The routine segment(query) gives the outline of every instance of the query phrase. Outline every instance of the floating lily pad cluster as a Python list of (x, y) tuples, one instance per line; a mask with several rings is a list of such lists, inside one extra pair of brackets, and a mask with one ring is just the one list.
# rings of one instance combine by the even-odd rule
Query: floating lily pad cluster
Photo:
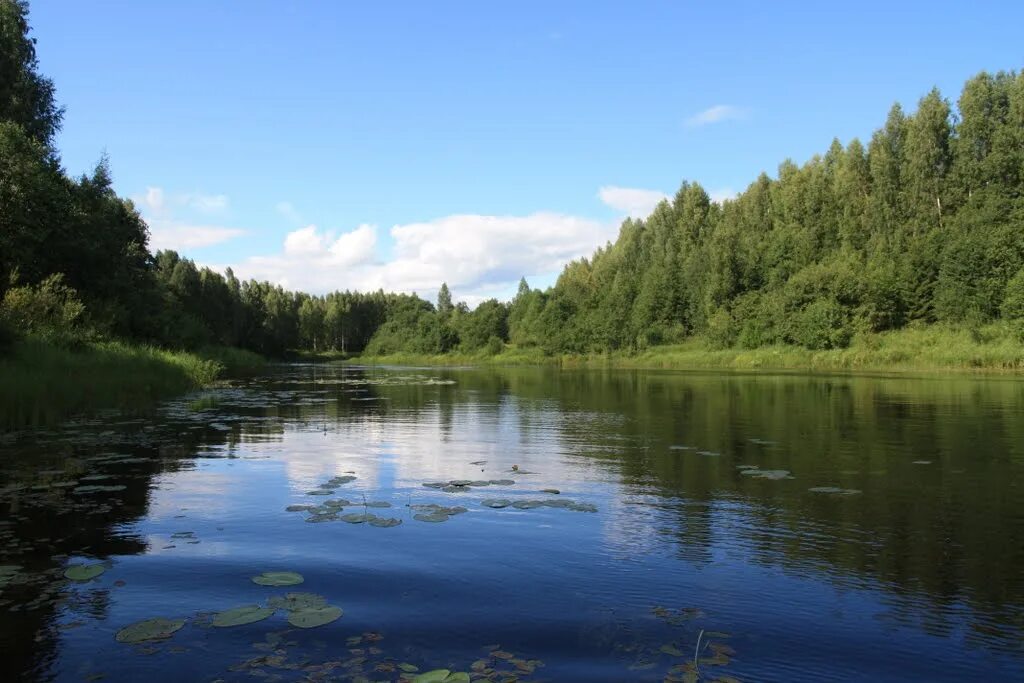
[[(227, 628), (247, 625), (268, 619), (279, 610), (286, 611), (289, 625), (297, 628), (310, 629), (331, 623), (343, 616), (343, 610), (339, 607), (328, 604), (325, 597), (312, 593), (290, 592), (280, 596), (271, 596), (265, 605), (251, 604), (235, 607), (213, 614), (209, 625), (215, 628)], [(185, 625), (186, 619), (151, 618), (128, 625), (117, 632), (115, 638), (118, 642), (131, 644), (168, 639)], [(266, 571), (250, 579), (258, 585), (270, 587), (282, 587), (298, 585), (304, 582), (302, 575), (292, 571)], [(97, 565), (80, 565), (80, 567), (93, 567)], [(83, 575), (88, 572), (81, 570)]]
[(597, 507), (592, 504), (577, 502), (567, 499), (519, 500), (493, 498), (481, 500), (481, 505), (494, 509), (512, 508), (520, 510), (525, 510), (543, 507), (558, 508), (584, 512), (598, 512)]
[(436, 504), (415, 504), (408, 506), (415, 511), (414, 518), (419, 521), (436, 523), (448, 521), (452, 516), (464, 513), (468, 511), (466, 507), (458, 506), (448, 507)]
[[(727, 633), (703, 629), (693, 634), (693, 640), (676, 640), (662, 644), (656, 651), (644, 650), (628, 668), (633, 671), (653, 669), (663, 664), (665, 656), (673, 660), (686, 659), (671, 664), (663, 680), (668, 683), (696, 683), (700, 681), (710, 681), (714, 683), (738, 683), (737, 679), (724, 675), (714, 677), (707, 672), (705, 667), (723, 666), (730, 663), (734, 650), (721, 641), (731, 637)], [(683, 627), (706, 616), (702, 609), (692, 607), (673, 610), (657, 605), (651, 611), (658, 619), (673, 627)]]
[(264, 641), (253, 643), (253, 649), (266, 653), (230, 667), (231, 671), (246, 671), (259, 678), (278, 679), (282, 676), (307, 675), (301, 680), (341, 680), (357, 682), (394, 681), (401, 683), (508, 683), (523, 682), (544, 664), (541, 660), (524, 658), (500, 649), (500, 645), (488, 645), (483, 650), (489, 654), (465, 667), (456, 667), (449, 664), (440, 669), (428, 664), (416, 664), (391, 657), (381, 646), (385, 636), (376, 632), (367, 632), (344, 639), (345, 648), (332, 647), (328, 650), (335, 659), (313, 663), (307, 655), (290, 656), (289, 650), (300, 645), (298, 641), (287, 639), (288, 631), (266, 633)]
[(333, 495), (336, 489), (341, 486), (356, 480), (357, 477), (353, 475), (340, 475), (332, 478), (318, 486), (318, 488), (308, 491), (306, 495), (317, 496), (326, 496)]
[(474, 661), (470, 668), (474, 677), (483, 676), (482, 680), (495, 681), (518, 680), (525, 675), (531, 675), (539, 668), (544, 667), (544, 661), (537, 659), (526, 659), (518, 656), (495, 645), (488, 648), (488, 656)]
[(432, 482), (424, 483), (423, 486), (440, 490), (444, 492), (453, 493), (469, 492), (473, 487), (500, 486), (511, 486), (515, 484), (515, 480), (505, 479), (493, 479), (489, 480), (452, 480), (445, 482)]
[[(318, 523), (340, 521), (352, 524), (359, 524), (366, 523), (372, 526), (386, 528), (397, 526), (403, 522), (400, 518), (390, 517), (382, 517), (365, 510), (369, 508), (379, 509), (392, 507), (391, 503), (384, 501), (373, 501), (354, 503), (346, 499), (327, 499), (322, 506), (302, 504), (291, 505), (285, 508), (288, 512), (310, 512), (305, 521), (312, 523)], [(350, 506), (363, 508), (364, 512), (353, 512), (343, 513), (344, 509)]]

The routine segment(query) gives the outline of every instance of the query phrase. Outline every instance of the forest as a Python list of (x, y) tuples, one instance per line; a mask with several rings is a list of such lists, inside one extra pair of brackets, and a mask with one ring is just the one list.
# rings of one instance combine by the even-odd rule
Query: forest
[(436, 304), (410, 294), (342, 291), (317, 296), (212, 271), (172, 251), (150, 252), (148, 228), (131, 201), (114, 193), (109, 159), (100, 159), (91, 173), (73, 178), (64, 170), (54, 141), (65, 114), (57, 101), (54, 83), (39, 72), (26, 1), (0, 0), (0, 337), (0, 355), (28, 340), (70, 350), (108, 339), (184, 351), (226, 345), (273, 357), (299, 351), (387, 354), (497, 353), (509, 349), (534, 349), (543, 354), (635, 353), (692, 339), (712, 348), (756, 348), (782, 344), (811, 349), (842, 349), (864, 335), (937, 324), (979, 327), (994, 324), (1024, 342), (1024, 73), (980, 73), (967, 82), (954, 105), (934, 88), (909, 113), (896, 103), (868, 142), (834, 140), (823, 153), (801, 164), (785, 159), (773, 177), (764, 172), (734, 199), (715, 203), (698, 183), (685, 182), (646, 219), (625, 219), (616, 240), (567, 265), (552, 288), (532, 289), (524, 279), (511, 302), (489, 300), (471, 310), (442, 285)]

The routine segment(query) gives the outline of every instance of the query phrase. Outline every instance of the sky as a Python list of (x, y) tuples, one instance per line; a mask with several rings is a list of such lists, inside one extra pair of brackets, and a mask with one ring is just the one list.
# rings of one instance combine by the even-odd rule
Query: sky
[(152, 249), (172, 248), (203, 265), (313, 293), (345, 289), (415, 292), (430, 299), (446, 281), (457, 300), (508, 299), (524, 275), (533, 286), (550, 286), (564, 264), (614, 240), (624, 217), (645, 215), (684, 181), (698, 181), (716, 201), (727, 199), (788, 157), (800, 163), (826, 150), (832, 139), (868, 139), (895, 101), (910, 109), (935, 85), (954, 103), (965, 80), (979, 72), (1024, 67), (1024, 3), (1006, 2), (714, 2), (335, 2), (331, 0), (152, 0), (33, 0), (30, 15), (42, 72), (53, 79), (67, 116), (57, 143), (68, 173), (86, 173), (107, 153), (118, 193), (132, 199), (150, 226)]

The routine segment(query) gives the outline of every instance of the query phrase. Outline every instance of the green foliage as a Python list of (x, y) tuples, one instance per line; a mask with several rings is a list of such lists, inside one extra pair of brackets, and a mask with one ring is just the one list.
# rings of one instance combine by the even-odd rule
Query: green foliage
[(1007, 284), (1001, 308), (1002, 316), (1007, 320), (1018, 339), (1024, 343), (1024, 268), (1023, 266)]
[(27, 0), (0, 0), (0, 120), (12, 121), (21, 127), (30, 138), (41, 144), (49, 145), (60, 127), (63, 111), (56, 103), (53, 82), (39, 74), (34, 40), (29, 38), (28, 5)]
[[(616, 241), (566, 266), (554, 286), (542, 292), (521, 281), (513, 302), (485, 301), (473, 310), (453, 300), (447, 282), (440, 285), (436, 306), (413, 295), (346, 291), (313, 296), (203, 268), (171, 251), (149, 252), (147, 227), (132, 204), (114, 194), (108, 161), (102, 158), (91, 174), (75, 179), (65, 176), (51, 142), (63, 118), (50, 81), (39, 74), (24, 1), (0, 0), (0, 313), (0, 346), (21, 335), (69, 348), (97, 335), (179, 349), (232, 348), (277, 357), (299, 349), (322, 353), (507, 355), (513, 346), (527, 356), (639, 353), (694, 337), (713, 349), (774, 347), (793, 343), (811, 351), (842, 349), (878, 333), (924, 323), (963, 324), (979, 332), (1000, 316), (1019, 326), (1020, 272), (1024, 265), (1024, 75), (1013, 72), (983, 73), (967, 82), (954, 110), (936, 89), (925, 95), (911, 114), (896, 104), (866, 146), (856, 139), (844, 147), (838, 140), (803, 164), (783, 160), (774, 179), (763, 173), (737, 198), (715, 203), (699, 184), (686, 182), (646, 218), (624, 220)], [(253, 359), (239, 352), (218, 351), (215, 356), (229, 366), (252, 365)]]
[(0, 317), (8, 327), (47, 343), (63, 348), (71, 348), (81, 344), (93, 335), (83, 324), (84, 306), (77, 297), (76, 292), (65, 284), (62, 275), (56, 274), (45, 279), (40, 285), (15, 287), (7, 290), (0, 304)]

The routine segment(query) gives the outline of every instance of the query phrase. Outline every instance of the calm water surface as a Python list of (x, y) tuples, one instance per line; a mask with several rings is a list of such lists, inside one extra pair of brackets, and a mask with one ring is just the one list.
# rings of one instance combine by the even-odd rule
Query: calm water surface
[[(0, 648), (7, 680), (108, 681), (400, 680), (399, 666), (474, 672), (474, 680), (519, 681), (905, 681), (1024, 680), (1024, 381), (1004, 380), (758, 376), (614, 371), (375, 369), (290, 364), (226, 387), (167, 402), (141, 415), (113, 413), (0, 436)], [(283, 610), (262, 621), (230, 628), (211, 627), (212, 614), (290, 591), (314, 592), (345, 611), (343, 618), (316, 629), (292, 629)], [(170, 639), (135, 644), (118, 643), (114, 634), (131, 623), (157, 617), (187, 620)], [(250, 578), (275, 570), (299, 572), (305, 581), (292, 589), (258, 586)], [(84, 583), (62, 577), (69, 565), (104, 562), (107, 571)], [(441, 522), (420, 521), (430, 504), (467, 509)], [(346, 522), (340, 515), (368, 514), (401, 522), (391, 527)], [(514, 481), (445, 491), (424, 483)], [(312, 512), (285, 510), (286, 506), (323, 505), (324, 522)], [(328, 497), (307, 494), (343, 475)], [(326, 500), (349, 500), (332, 520)], [(520, 504), (496, 509), (481, 504), (492, 498)]]

